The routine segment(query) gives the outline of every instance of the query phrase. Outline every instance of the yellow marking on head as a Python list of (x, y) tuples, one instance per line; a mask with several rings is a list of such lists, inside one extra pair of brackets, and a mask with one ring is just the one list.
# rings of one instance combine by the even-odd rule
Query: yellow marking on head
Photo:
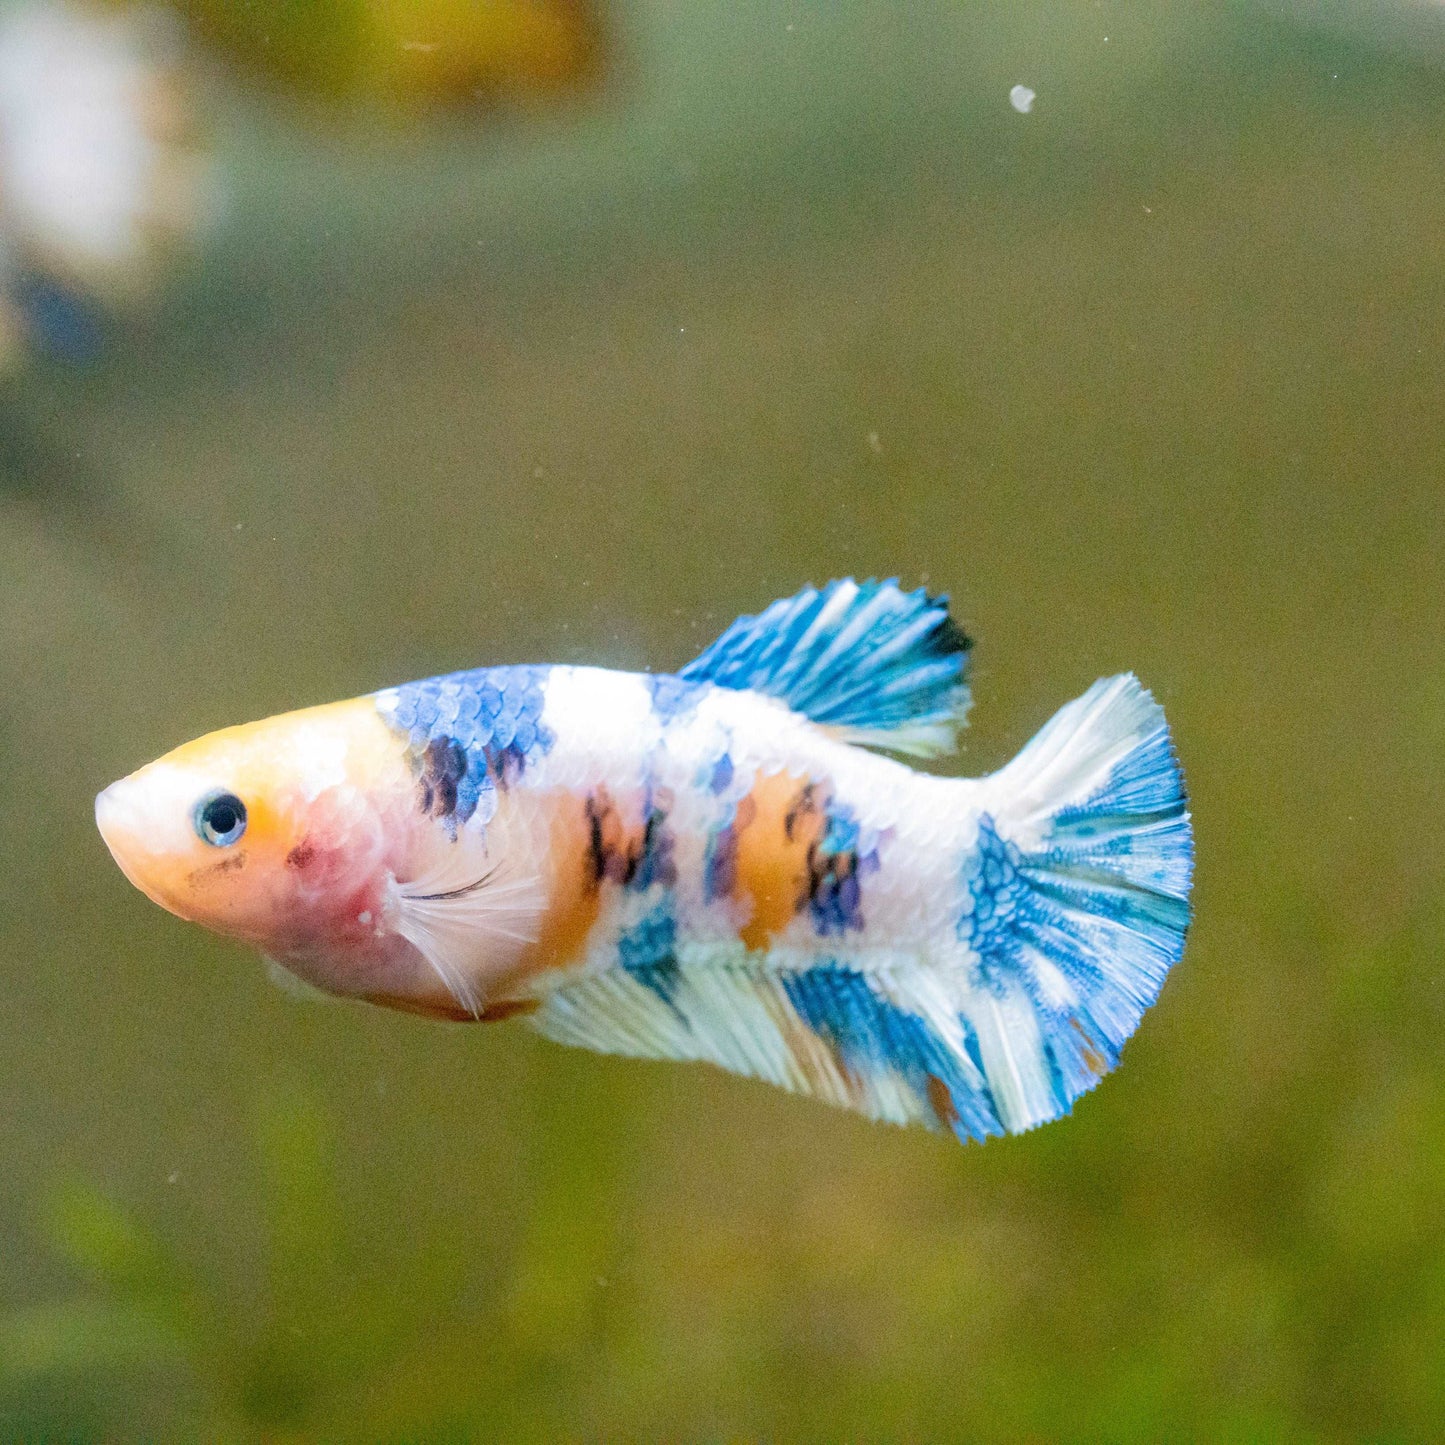
[(268, 784), (300, 782), (311, 795), (343, 781), (365, 787), (394, 770), (402, 739), (384, 722), (372, 698), (362, 697), (303, 709), (217, 730), (178, 747), (159, 761), (183, 767), (213, 767), (219, 762), (244, 773), (261, 792), (268, 792)]
[[(157, 903), (180, 916), (264, 944), (274, 931), (295, 920), (287, 916), (296, 896), (295, 868), (287, 868), (288, 855), (312, 834), (325, 832), (346, 840), (355, 835), (355, 820), (377, 798), (412, 786), (401, 740), (386, 725), (369, 697), (299, 711), (213, 732), (179, 747), (105, 790), (97, 800), (97, 822), (108, 846), (130, 880)], [(233, 793), (245, 808), (244, 831), (234, 844), (212, 845), (196, 831), (196, 807), (208, 794)]]

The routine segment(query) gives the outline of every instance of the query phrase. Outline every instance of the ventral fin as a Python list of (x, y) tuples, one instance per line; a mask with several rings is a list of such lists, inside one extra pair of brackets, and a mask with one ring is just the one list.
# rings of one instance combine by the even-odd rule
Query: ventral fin
[(392, 901), (395, 929), (421, 954), (446, 992), (440, 1007), (419, 1010), (479, 1020), (498, 1015), (491, 1012), (487, 995), (492, 985), (509, 974), (524, 948), (537, 940), (545, 900), (538, 878), (530, 872), (519, 872), (491, 859), (471, 835), (463, 834), (456, 842), (440, 839), (429, 865), (410, 881), (396, 883)]
[(970, 640), (949, 616), (946, 596), (930, 597), (923, 588), (905, 593), (895, 580), (858, 582), (848, 577), (776, 602), (757, 616), (740, 617), (711, 646), (678, 673), (682, 679), (772, 695), (820, 725), (836, 730), (846, 740), (922, 758), (952, 752), (970, 702), (966, 673)]
[(479, 1013), (474, 1013), (458, 1004), (382, 993), (364, 995), (368, 1003), (441, 1021), (462, 1023), (495, 1022), (535, 1013), (540, 1007), (540, 1001), (535, 999), (500, 1000), (482, 1005)]
[(302, 979), (273, 957), (262, 954), (262, 960), (268, 980), (281, 991), (294, 999), (309, 1002), (333, 1003), (337, 1001), (336, 996)]

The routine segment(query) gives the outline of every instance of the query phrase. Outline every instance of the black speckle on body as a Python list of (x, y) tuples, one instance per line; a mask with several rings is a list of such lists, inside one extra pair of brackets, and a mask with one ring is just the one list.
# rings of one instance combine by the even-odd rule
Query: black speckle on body
[(467, 752), (456, 739), (444, 735), (430, 739), (422, 752), (417, 783), (418, 806), (424, 815), (444, 819), (452, 818), (457, 812), (459, 786), (466, 777), (468, 765)]
[(673, 851), (673, 839), (666, 823), (672, 800), (665, 792), (647, 793), (639, 817), (629, 822), (606, 788), (601, 786), (588, 795), (585, 806), (588, 829), (588, 856), (592, 885), (599, 886), (604, 880), (641, 892), (656, 883), (672, 887), (677, 877)]
[(187, 884), (192, 887), (203, 887), (231, 873), (238, 872), (246, 865), (246, 854), (242, 852), (233, 852), (218, 862), (192, 871), (187, 874)]

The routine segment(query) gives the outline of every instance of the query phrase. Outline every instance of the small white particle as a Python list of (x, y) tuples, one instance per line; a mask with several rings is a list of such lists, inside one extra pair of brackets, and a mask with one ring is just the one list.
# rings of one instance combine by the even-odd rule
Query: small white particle
[(1009, 100), (1012, 107), (1021, 114), (1027, 114), (1031, 111), (1036, 99), (1036, 92), (1027, 86), (1020, 84), (1015, 84), (1009, 92)]
[(876, 454), (881, 455), (882, 451), (881, 440), (877, 431), (870, 431), (867, 436), (867, 441), (869, 448)]
[(175, 1185), (178, 1181), (180, 1176), (179, 1171), (173, 1171), (167, 1175), (167, 1185)]
[(372, 921), (372, 914), (370, 910), (365, 910), (358, 914), (357, 921), (361, 926), (369, 926)]

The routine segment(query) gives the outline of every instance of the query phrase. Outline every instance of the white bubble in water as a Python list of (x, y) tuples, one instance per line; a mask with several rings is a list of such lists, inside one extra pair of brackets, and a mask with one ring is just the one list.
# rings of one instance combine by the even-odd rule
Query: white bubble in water
[(1009, 100), (1012, 107), (1021, 114), (1026, 114), (1031, 111), (1036, 99), (1036, 92), (1023, 84), (1015, 84), (1009, 92)]

